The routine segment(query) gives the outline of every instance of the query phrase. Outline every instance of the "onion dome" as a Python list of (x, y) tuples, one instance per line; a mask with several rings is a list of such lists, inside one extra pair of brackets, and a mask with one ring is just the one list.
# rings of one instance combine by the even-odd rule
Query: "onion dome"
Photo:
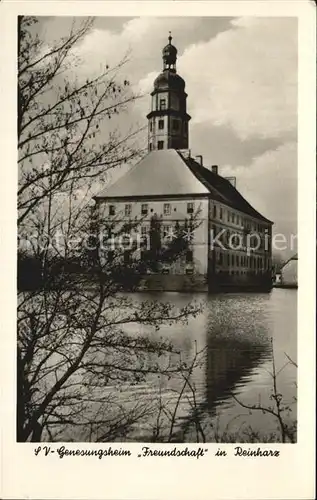
[(169, 42), (164, 48), (163, 47), (162, 54), (163, 60), (165, 65), (175, 65), (177, 57), (177, 50), (175, 46), (171, 44), (172, 38), (171, 33), (168, 38)]
[(165, 70), (157, 76), (157, 77), (154, 81), (154, 89), (157, 90), (166, 90), (164, 89), (180, 90), (184, 91), (185, 87), (185, 82), (182, 77), (179, 76), (176, 72), (168, 71)]

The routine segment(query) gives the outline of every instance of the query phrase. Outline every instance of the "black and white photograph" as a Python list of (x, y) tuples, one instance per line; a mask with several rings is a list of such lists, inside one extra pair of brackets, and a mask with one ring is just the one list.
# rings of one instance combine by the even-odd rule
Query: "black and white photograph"
[(311, 2), (185, 1), (5, 1), (0, 5), (1, 165), (0, 199), (2, 276), (1, 280), (2, 374), (2, 407), (0, 498), (80, 500), (166, 499), (181, 500), (248, 500), (313, 498), (314, 469), (316, 200), (316, 27), (311, 20), (316, 8)]
[(297, 443), (297, 19), (293, 17), (115, 17), (25, 16), (18, 16), (18, 295), (17, 338), (17, 442), (268, 443)]

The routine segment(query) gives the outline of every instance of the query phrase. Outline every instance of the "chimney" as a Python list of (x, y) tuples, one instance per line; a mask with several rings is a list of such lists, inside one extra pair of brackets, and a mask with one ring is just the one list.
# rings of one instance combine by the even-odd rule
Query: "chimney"
[(226, 177), (224, 178), (228, 181), (236, 188), (236, 177)]
[(191, 150), (189, 149), (181, 149), (179, 150), (178, 150), (184, 158), (190, 158), (191, 156)]
[(201, 166), (203, 166), (203, 156), (201, 155), (196, 155), (196, 157), (198, 160)]
[(218, 175), (218, 165), (212, 165), (211, 169), (214, 174)]

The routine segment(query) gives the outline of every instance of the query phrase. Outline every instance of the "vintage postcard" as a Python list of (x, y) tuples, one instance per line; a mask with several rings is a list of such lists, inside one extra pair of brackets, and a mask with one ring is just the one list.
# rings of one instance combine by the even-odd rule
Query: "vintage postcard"
[(3, 276), (1, 285), (3, 368), (0, 498), (61, 499), (314, 499), (315, 318), (316, 132), (315, 4), (311, 2), (167, 1), (155, 2), (25, 2), (1, 3), (2, 147), (1, 213)]

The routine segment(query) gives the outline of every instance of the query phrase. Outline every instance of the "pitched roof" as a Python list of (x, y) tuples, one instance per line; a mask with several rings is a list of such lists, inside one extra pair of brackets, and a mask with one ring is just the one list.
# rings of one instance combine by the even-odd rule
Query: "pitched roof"
[(293, 261), (297, 261), (298, 259), (298, 254), (296, 254), (294, 255), (287, 260), (283, 265), (281, 269), (282, 269), (291, 262)]
[(202, 166), (192, 158), (186, 157), (180, 152), (173, 149), (151, 151), (124, 175), (113, 184), (95, 196), (95, 198), (132, 198), (152, 196), (199, 195), (210, 195), (214, 199), (253, 217), (266, 222), (272, 223), (254, 209), (228, 180)]
[(193, 174), (190, 169), (186, 168), (186, 164), (181, 156), (173, 149), (166, 149), (168, 150), (153, 151), (148, 154), (142, 159), (124, 175), (108, 188), (97, 195), (96, 198), (128, 197), (191, 194), (209, 194), (208, 188), (203, 185)]
[(273, 222), (266, 218), (251, 206), (247, 201), (231, 183), (230, 181), (223, 177), (202, 166), (192, 158), (183, 158), (191, 170), (197, 177), (209, 190), (213, 198), (255, 218), (271, 223)]

